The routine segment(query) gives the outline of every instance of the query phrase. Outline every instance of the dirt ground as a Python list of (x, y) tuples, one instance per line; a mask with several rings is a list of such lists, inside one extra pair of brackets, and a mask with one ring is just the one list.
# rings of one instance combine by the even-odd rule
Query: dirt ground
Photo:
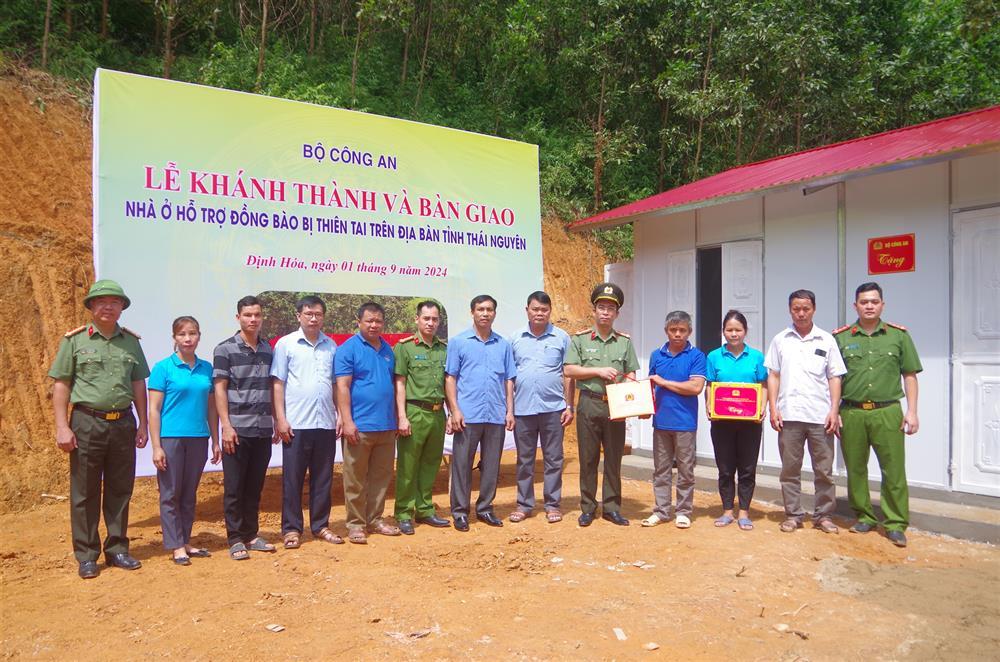
[[(1, 649), (5, 658), (74, 659), (140, 658), (203, 659), (317, 658), (624, 659), (657, 656), (688, 659), (799, 660), (995, 660), (1000, 644), (1000, 552), (995, 547), (912, 533), (909, 548), (898, 551), (880, 535), (827, 534), (808, 528), (787, 535), (779, 532), (780, 511), (757, 506), (752, 513), (757, 525), (753, 532), (711, 526), (718, 509), (716, 495), (697, 492), (694, 526), (684, 532), (668, 524), (650, 530), (637, 526), (653, 499), (649, 483), (625, 481), (624, 512), (634, 523), (625, 529), (600, 520), (587, 529), (577, 527), (578, 470), (572, 453), (565, 474), (565, 521), (550, 526), (539, 516), (497, 530), (475, 522), (469, 533), (418, 526), (416, 536), (372, 537), (368, 546), (333, 546), (306, 538), (300, 550), (255, 555), (247, 562), (233, 562), (226, 555), (219, 474), (206, 474), (200, 493), (194, 541), (215, 554), (188, 567), (175, 567), (162, 549), (155, 482), (139, 479), (131, 513), (132, 553), (145, 564), (136, 572), (105, 568), (97, 580), (78, 580), (69, 537), (67, 503), (39, 505), (25, 512), (0, 515)], [(262, 534), (276, 541), (280, 530), (280, 475), (276, 472), (267, 480), (262, 507)], [(515, 506), (514, 456), (507, 453), (495, 511), (505, 517)], [(333, 527), (344, 534), (343, 492), (338, 475), (334, 487)], [(447, 507), (447, 471), (443, 467), (435, 490), (438, 507)]]

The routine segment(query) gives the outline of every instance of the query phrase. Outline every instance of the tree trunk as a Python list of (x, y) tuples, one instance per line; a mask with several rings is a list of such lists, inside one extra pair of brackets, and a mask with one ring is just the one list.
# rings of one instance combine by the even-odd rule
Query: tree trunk
[(73, 28), (73, 9), (71, 0), (66, 0), (64, 7), (64, 20), (66, 28), (66, 35), (67, 39), (72, 38)]
[(164, 29), (164, 47), (163, 78), (170, 79), (173, 56), (173, 26), (175, 17), (176, 5), (176, 0), (168, 0), (167, 4)]
[(309, 44), (308, 53), (310, 56), (314, 54), (315, 48), (315, 34), (317, 11), (317, 0), (310, 0), (310, 12), (309, 35)]
[(405, 84), (407, 75), (409, 51), (413, 30), (413, 26), (416, 20), (416, 10), (407, 27), (404, 42), (404, 48), (402, 57), (401, 78), (401, 84)]
[[(692, 180), (696, 179), (698, 175), (700, 159), (702, 148), (703, 131), (705, 116), (703, 109), (699, 114), (696, 143), (696, 151), (693, 164), (691, 176)], [(712, 43), (714, 28), (714, 20), (710, 25), (710, 29), (708, 38), (706, 58), (703, 73), (703, 77), (701, 89), (703, 98), (707, 89), (712, 53)]]
[(360, 44), (364, 27), (362, 17), (358, 15), (357, 28), (352, 64), (350, 91), (351, 102), (353, 106), (356, 101), (356, 84), (358, 64), (359, 58)]
[(606, 73), (602, 73), (598, 110), (595, 125), (595, 157), (593, 169), (594, 195), (594, 201), (593, 212), (598, 212), (601, 208), (603, 195), (602, 186), (604, 162), (603, 153), (606, 143), (606, 137), (604, 131), (605, 118), (604, 113), (604, 108), (606, 89)]
[(661, 102), (660, 142), (660, 146), (658, 158), (658, 192), (662, 192), (665, 190), (666, 168), (666, 154), (667, 148), (665, 134), (669, 117), (669, 103), (665, 101)]
[(108, 26), (109, 0), (102, 0), (102, 5), (100, 21), (100, 35), (102, 39), (107, 39), (109, 31)]
[(425, 35), (425, 40), (421, 60), (421, 64), (418, 82), (418, 88), (414, 104), (414, 112), (418, 109), (422, 92), (426, 67), (427, 56), (432, 29), (433, 7), (433, 0), (429, 0), (427, 11), (427, 25)]
[(48, 51), (48, 43), (50, 31), (50, 27), (52, 4), (52, 0), (47, 0), (44, 22), (42, 48), (42, 58), (41, 65), (42, 69), (47, 69)]
[(255, 90), (259, 91), (261, 86), (265, 63), (266, 45), (266, 38), (268, 15), (268, 0), (262, 0), (262, 9), (261, 30), (258, 57), (257, 72), (255, 86)]

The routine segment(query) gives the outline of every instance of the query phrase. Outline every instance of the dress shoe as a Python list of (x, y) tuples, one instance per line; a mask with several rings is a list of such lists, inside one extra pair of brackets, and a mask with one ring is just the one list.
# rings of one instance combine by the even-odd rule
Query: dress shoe
[(454, 519), (454, 528), (459, 531), (464, 532), (469, 532), (469, 525), (468, 518), (464, 516), (456, 516)]
[(92, 561), (83, 561), (79, 563), (78, 575), (83, 579), (89, 579), (98, 577), (100, 573), (99, 567), (96, 561), (90, 560)]
[(619, 512), (616, 511), (612, 512), (604, 512), (602, 515), (602, 519), (609, 521), (616, 525), (621, 526), (627, 526), (630, 524), (629, 519), (624, 518)]
[(119, 553), (115, 554), (105, 554), (105, 561), (109, 567), (116, 567), (128, 570), (135, 570), (141, 567), (142, 564), (128, 553)]
[(857, 521), (849, 530), (853, 533), (858, 533), (863, 534), (871, 532), (877, 528), (877, 524), (860, 521)]
[(907, 547), (907, 541), (903, 531), (893, 530), (886, 531), (887, 538), (897, 547)]
[(417, 523), (430, 525), (431, 527), (442, 528), (450, 526), (450, 522), (446, 519), (434, 515), (426, 517), (420, 517), (416, 518)]
[(414, 535), (415, 532), (414, 527), (412, 520), (400, 520), (398, 523), (398, 527), (400, 532), (405, 535)]
[(481, 514), (477, 513), (477, 519), (482, 522), (490, 526), (497, 527), (503, 527), (503, 522), (492, 513), (488, 512)]
[(594, 513), (581, 513), (578, 519), (579, 526), (583, 527), (587, 527), (591, 525), (595, 517)]

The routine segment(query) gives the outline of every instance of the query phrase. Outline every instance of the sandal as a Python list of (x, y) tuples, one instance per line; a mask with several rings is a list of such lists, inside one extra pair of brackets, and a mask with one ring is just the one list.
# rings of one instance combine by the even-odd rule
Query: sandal
[(647, 518), (641, 521), (641, 527), (654, 527), (659, 525), (667, 521), (655, 513), (653, 513)]
[(387, 536), (398, 536), (402, 534), (398, 527), (387, 524), (381, 520), (369, 527), (369, 532), (375, 534)]
[(359, 527), (353, 527), (349, 529), (348, 537), (348, 541), (354, 544), (367, 544), (367, 537), (363, 529)]
[(560, 511), (556, 509), (553, 509), (546, 512), (546, 519), (548, 523), (556, 523), (562, 521), (562, 515)]
[(271, 553), (276, 552), (276, 547), (265, 540), (259, 536), (250, 541), (246, 548), (252, 551), (265, 552)]
[(300, 547), (300, 536), (298, 532), (291, 531), (284, 534), (283, 539), (283, 545), (285, 549), (296, 549)]
[(343, 538), (336, 534), (329, 528), (323, 528), (315, 537), (328, 543), (337, 545), (344, 544)]
[(194, 558), (206, 558), (211, 557), (211, 553), (207, 549), (201, 548), (195, 548), (197, 549), (188, 550), (188, 556)]
[(714, 522), (715, 527), (724, 527), (729, 525), (736, 521), (734, 517), (728, 514), (724, 514), (718, 518)]
[(748, 531), (754, 528), (752, 521), (748, 518), (739, 518), (737, 521), (740, 530)]
[(834, 524), (832, 520), (828, 518), (820, 519), (815, 525), (815, 529), (816, 528), (820, 529), (823, 533), (831, 533), (835, 534), (839, 533), (839, 528)]
[(510, 522), (515, 523), (523, 522), (528, 517), (527, 513), (521, 510), (515, 510), (510, 514), (509, 518)]
[(799, 521), (795, 519), (789, 518), (782, 522), (779, 526), (780, 531), (788, 533), (788, 532), (792, 532), (801, 527), (802, 525)]
[(245, 543), (240, 542), (230, 546), (229, 553), (231, 559), (237, 561), (249, 559), (249, 553)]

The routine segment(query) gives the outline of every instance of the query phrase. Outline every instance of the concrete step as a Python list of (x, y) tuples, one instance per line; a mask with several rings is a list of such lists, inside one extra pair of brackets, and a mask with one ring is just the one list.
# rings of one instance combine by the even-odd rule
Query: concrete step
[[(929, 498), (931, 490), (919, 490), (921, 497), (910, 496), (910, 519), (912, 528), (995, 545), (1000, 543), (1000, 499), (988, 497), (976, 497), (969, 499), (975, 503), (955, 503), (948, 500)], [(758, 470), (754, 500), (766, 504), (782, 507), (779, 476)], [(652, 482), (653, 462), (651, 457), (634, 454), (623, 457), (622, 470), (623, 477)], [(695, 471), (697, 489), (717, 494), (717, 468), (711, 465), (697, 464)], [(837, 484), (837, 514), (852, 522), (854, 517), (848, 504), (846, 486)], [(807, 513), (812, 511), (814, 491), (810, 472), (804, 471), (802, 481), (803, 507)], [(872, 499), (878, 516), (879, 498), (877, 487), (872, 491)]]

